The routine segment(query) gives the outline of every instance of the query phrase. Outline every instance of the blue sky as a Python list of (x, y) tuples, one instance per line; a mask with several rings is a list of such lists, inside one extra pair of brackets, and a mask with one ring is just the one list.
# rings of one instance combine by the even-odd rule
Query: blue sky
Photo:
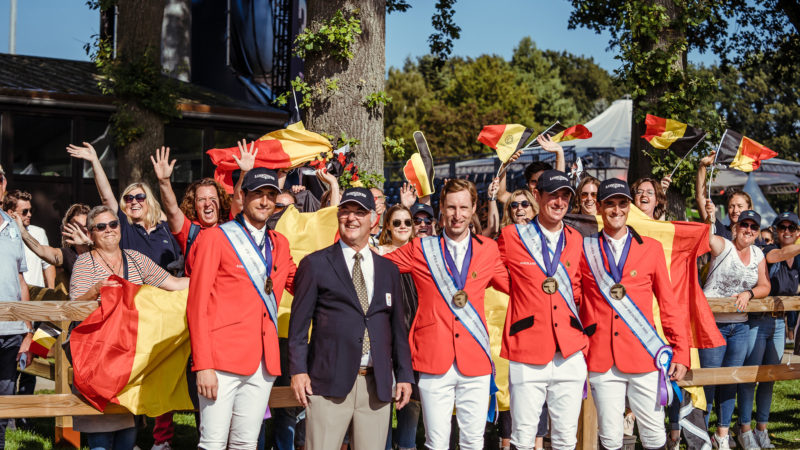
[[(603, 68), (612, 71), (620, 65), (614, 58), (614, 52), (607, 51), (608, 37), (585, 29), (567, 30), (567, 23), (571, 7), (566, 0), (457, 0), (455, 19), (462, 29), (461, 37), (454, 45), (454, 55), (477, 56), (483, 54), (496, 54), (509, 58), (516, 44), (525, 36), (530, 36), (541, 49), (565, 50), (575, 54), (590, 56)], [(17, 53), (22, 54), (70, 59), (88, 60), (82, 46), (98, 32), (99, 24), (98, 13), (89, 9), (83, 0), (18, 0)], [(386, 61), (388, 66), (401, 67), (406, 58), (419, 56), (428, 53), (427, 37), (433, 32), (430, 20), (436, 3), (432, 0), (409, 0), (412, 8), (404, 13), (393, 13), (387, 17)], [(8, 52), (10, 0), (0, 0), (0, 52)], [(709, 64), (715, 61), (714, 56), (690, 54), (690, 61)]]

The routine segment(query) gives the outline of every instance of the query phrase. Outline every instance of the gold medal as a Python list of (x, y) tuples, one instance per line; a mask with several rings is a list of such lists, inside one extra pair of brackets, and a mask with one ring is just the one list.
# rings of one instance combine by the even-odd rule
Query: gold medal
[(545, 293), (551, 295), (556, 293), (558, 289), (558, 284), (557, 280), (553, 277), (547, 277), (542, 284), (542, 288)]
[(626, 293), (626, 288), (621, 283), (616, 283), (610, 288), (609, 293), (612, 298), (616, 300), (621, 300), (625, 297)]
[(273, 290), (273, 282), (271, 278), (272, 277), (267, 277), (264, 287), (265, 290), (267, 295), (271, 294)]
[(468, 297), (465, 291), (461, 290), (459, 290), (453, 297), (453, 302), (458, 308), (462, 308), (466, 305), (468, 301)]

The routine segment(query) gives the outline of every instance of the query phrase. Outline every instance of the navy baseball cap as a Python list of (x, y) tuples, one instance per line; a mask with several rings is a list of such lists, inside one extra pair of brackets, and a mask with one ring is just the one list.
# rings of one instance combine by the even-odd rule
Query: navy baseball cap
[(795, 213), (791, 212), (783, 212), (776, 217), (773, 222), (773, 226), (777, 226), (781, 222), (787, 221), (791, 223), (796, 226), (800, 225), (800, 221)]
[(630, 200), (633, 200), (630, 193), (630, 189), (628, 184), (626, 181), (614, 178), (603, 180), (598, 189), (597, 200), (601, 202), (610, 197), (618, 195), (624, 196)]
[(436, 217), (435, 216), (433, 209), (430, 205), (425, 204), (421, 203), (415, 203), (410, 210), (412, 217), (421, 212), (427, 214), (432, 218)]
[(539, 176), (536, 189), (542, 192), (553, 193), (561, 189), (568, 189), (573, 195), (575, 192), (566, 173), (556, 170), (546, 170)]
[(761, 222), (761, 216), (756, 212), (752, 210), (746, 210), (740, 214), (736, 223), (738, 224), (743, 222), (745, 220), (749, 220), (753, 221), (760, 226)]
[(259, 167), (260, 168), (255, 168), (246, 173), (241, 187), (243, 191), (250, 192), (265, 186), (272, 187), (277, 190), (280, 190), (276, 171), (270, 169)]
[(361, 187), (353, 187), (344, 191), (339, 206), (343, 206), (347, 203), (355, 203), (367, 210), (374, 211), (375, 209), (375, 200), (373, 194), (369, 189)]

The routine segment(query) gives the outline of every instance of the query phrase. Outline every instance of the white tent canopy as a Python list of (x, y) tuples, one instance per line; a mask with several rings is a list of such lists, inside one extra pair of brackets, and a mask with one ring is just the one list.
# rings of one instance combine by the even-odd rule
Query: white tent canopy
[(632, 99), (620, 99), (613, 102), (610, 107), (597, 116), (584, 124), (592, 133), (592, 137), (588, 139), (571, 141), (564, 143), (564, 147), (572, 146), (580, 158), (586, 155), (590, 148), (612, 149), (617, 156), (628, 158), (630, 154), (630, 147), (632, 116)]

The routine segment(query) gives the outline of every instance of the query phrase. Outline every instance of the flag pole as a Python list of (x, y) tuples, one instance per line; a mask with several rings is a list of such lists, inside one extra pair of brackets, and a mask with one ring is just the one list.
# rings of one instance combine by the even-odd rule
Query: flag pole
[(726, 129), (719, 143), (715, 153), (714, 161), (712, 162), (710, 174), (708, 184), (708, 194), (707, 199), (710, 200), (711, 198), (711, 183), (713, 179), (713, 174), (717, 158), (719, 157), (719, 151), (726, 135), (727, 135), (728, 130)]
[(708, 133), (704, 133), (703, 137), (699, 140), (697, 142), (679, 161), (675, 167), (669, 175), (670, 181), (678, 168), (686, 158), (689, 154), (691, 154), (698, 144), (704, 139), (707, 134)]

